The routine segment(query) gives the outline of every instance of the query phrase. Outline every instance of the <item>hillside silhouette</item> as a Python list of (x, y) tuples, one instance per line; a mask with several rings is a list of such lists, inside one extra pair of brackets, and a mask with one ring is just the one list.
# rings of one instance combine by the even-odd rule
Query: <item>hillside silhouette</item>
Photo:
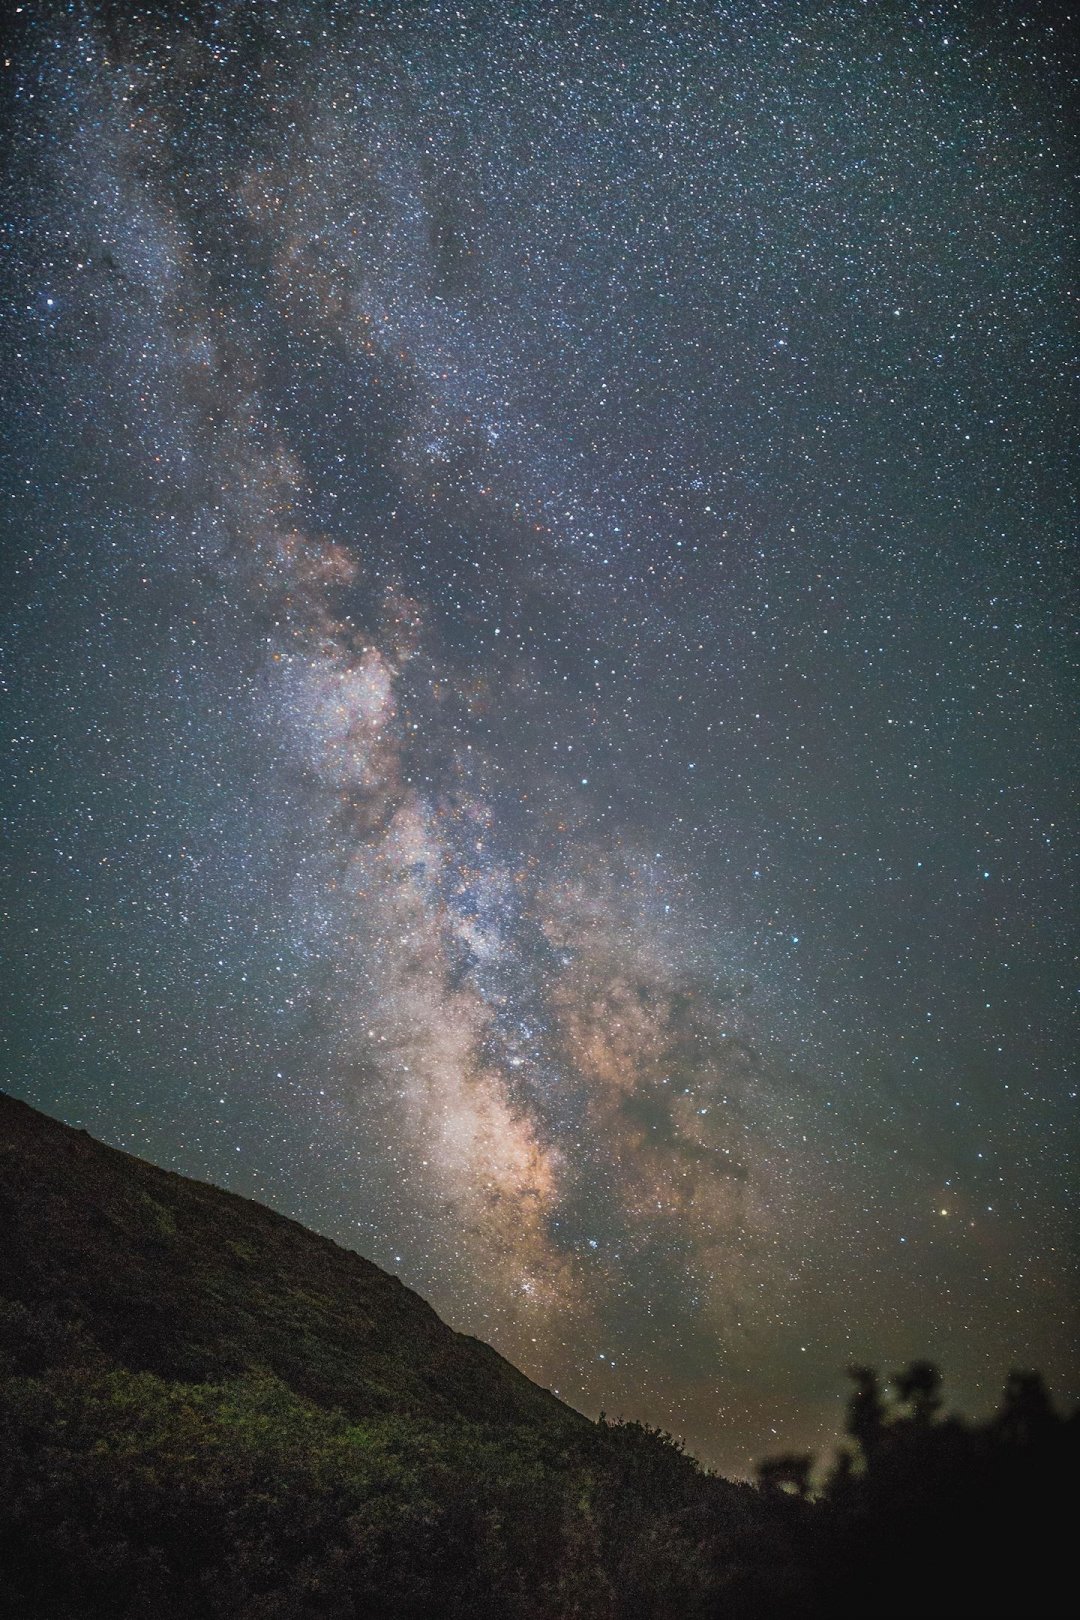
[(437, 1420), (457, 1418), (551, 1428), (585, 1429), (587, 1421), (530, 1381), (486, 1344), (450, 1330), (420, 1297), (372, 1263), (259, 1204), (174, 1174), (99, 1143), (7, 1097), (0, 1096), (0, 1139), (3, 1143), (0, 1219), (6, 1240), (0, 1253), (0, 1294), (35, 1309), (46, 1307), (67, 1323), (77, 1322), (110, 1362), (169, 1380), (195, 1383), (255, 1373), (273, 1376), (299, 1397), (357, 1418), (388, 1412)]
[(871, 1369), (855, 1369), (846, 1448), (814, 1496), (811, 1457), (785, 1456), (763, 1463), (760, 1489), (705, 1473), (672, 1437), (632, 1421), (594, 1424), (536, 1385), (480, 1341), (451, 1331), (422, 1299), (373, 1264), (259, 1205), (136, 1160), (0, 1094), (0, 1614), (32, 1620), (289, 1620), (298, 1617), (472, 1620), (685, 1620), (692, 1617), (1066, 1614), (1072, 1607), (1068, 1506), (1074, 1485), (1077, 1422), (1060, 1418), (1036, 1373), (1012, 1373), (999, 1415), (982, 1427), (941, 1416), (940, 1374), (927, 1362), (896, 1375), (890, 1399)]

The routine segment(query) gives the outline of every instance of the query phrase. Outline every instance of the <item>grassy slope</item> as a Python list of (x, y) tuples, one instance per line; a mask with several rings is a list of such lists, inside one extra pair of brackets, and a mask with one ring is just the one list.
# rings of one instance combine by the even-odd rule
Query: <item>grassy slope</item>
[(764, 1620), (768, 1617), (904, 1620), (911, 1614), (1002, 1617), (1064, 1613), (1054, 1593), (1072, 1578), (1071, 1513), (1080, 1419), (1062, 1419), (1033, 1375), (1013, 1374), (999, 1416), (981, 1426), (935, 1417), (907, 1400), (853, 1407), (863, 1439), (861, 1468), (838, 1472), (818, 1505), (706, 1476), (668, 1437), (634, 1424), (594, 1425), (524, 1377), (487, 1346), (450, 1330), (420, 1298), (370, 1263), (256, 1204), (155, 1168), (0, 1096), (0, 1620), (440, 1620)]
[(372, 1264), (259, 1205), (142, 1163), (0, 1094), (0, 1570), (0, 1619), (48, 1620), (470, 1620), (712, 1620), (788, 1615), (805, 1576), (788, 1534), (791, 1505), (702, 1473), (670, 1438), (633, 1424), (596, 1426), (535, 1385), (483, 1343), (451, 1331), (420, 1298)]
[(0, 1294), (31, 1306), (46, 1304), (66, 1319), (78, 1319), (109, 1359), (127, 1368), (187, 1382), (217, 1381), (253, 1371), (271, 1372), (295, 1393), (321, 1406), (338, 1408), (353, 1419), (390, 1411), (439, 1420), (459, 1417), (488, 1422), (585, 1430), (587, 1422), (476, 1339), (453, 1332), (419, 1296), (366, 1260), (254, 1202), (171, 1173), (100, 1143), (0, 1093)]

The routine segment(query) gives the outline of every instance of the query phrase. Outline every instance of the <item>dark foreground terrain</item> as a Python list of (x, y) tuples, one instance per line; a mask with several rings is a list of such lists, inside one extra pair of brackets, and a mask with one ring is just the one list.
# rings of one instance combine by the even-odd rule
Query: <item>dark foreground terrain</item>
[(815, 1501), (806, 1496), (809, 1458), (772, 1459), (758, 1489), (705, 1474), (669, 1437), (635, 1423), (593, 1424), (524, 1377), (482, 1342), (452, 1332), (420, 1298), (370, 1263), (260, 1206), (114, 1151), (16, 1101), (0, 1095), (0, 1613), (29, 1620), (120, 1620), (481, 1617), (534, 1620), (789, 1616), (1047, 1616), (1071, 1613), (1077, 1421), (1058, 1416), (1036, 1374), (1011, 1374), (999, 1415), (978, 1428), (940, 1415), (938, 1371), (921, 1363), (896, 1376), (887, 1401), (871, 1371), (856, 1368), (848, 1422), (852, 1442)]

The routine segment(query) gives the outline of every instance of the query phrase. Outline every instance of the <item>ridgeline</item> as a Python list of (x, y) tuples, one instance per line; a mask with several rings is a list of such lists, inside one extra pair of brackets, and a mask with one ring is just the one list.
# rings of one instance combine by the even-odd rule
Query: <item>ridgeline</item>
[(0, 1615), (26, 1620), (285, 1620), (307, 1616), (338, 1620), (691, 1620), (695, 1617), (1017, 1615), (1066, 1613), (1052, 1586), (1067, 1570), (1065, 1509), (1076, 1461), (1077, 1422), (1056, 1415), (1036, 1375), (1012, 1374), (1000, 1415), (980, 1429), (939, 1415), (937, 1369), (921, 1363), (895, 1379), (899, 1399), (889, 1406), (868, 1369), (857, 1370), (846, 1451), (815, 1501), (808, 1496), (810, 1458), (777, 1458), (763, 1469), (761, 1490), (704, 1473), (671, 1437), (635, 1422), (594, 1424), (537, 1386), (481, 1341), (453, 1332), (419, 1296), (363, 1258), (250, 1201), (149, 1165), (0, 1094)]

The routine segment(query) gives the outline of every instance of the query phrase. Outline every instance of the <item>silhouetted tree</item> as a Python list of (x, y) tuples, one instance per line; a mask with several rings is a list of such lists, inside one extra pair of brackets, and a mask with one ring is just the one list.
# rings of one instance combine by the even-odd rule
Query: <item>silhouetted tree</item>
[(897, 1398), (891, 1408), (882, 1402), (876, 1373), (864, 1367), (850, 1369), (855, 1388), (848, 1402), (847, 1426), (862, 1456), (842, 1451), (805, 1533), (817, 1574), (814, 1597), (830, 1620), (906, 1620), (914, 1614), (1001, 1617), (1058, 1612), (1058, 1588), (1072, 1580), (1070, 1506), (1075, 1493), (1080, 1419), (1059, 1417), (1039, 1374), (1015, 1371), (1009, 1375), (999, 1413), (980, 1425), (941, 1415), (941, 1375), (932, 1361), (916, 1361), (891, 1379)]
[(918, 1360), (911, 1363), (907, 1369), (893, 1375), (891, 1381), (903, 1406), (907, 1407), (911, 1419), (917, 1426), (928, 1426), (934, 1419), (941, 1407), (941, 1374), (939, 1368), (930, 1361)]
[(869, 1462), (879, 1447), (884, 1430), (885, 1411), (876, 1372), (872, 1369), (861, 1366), (854, 1366), (849, 1369), (849, 1375), (856, 1385), (848, 1404), (846, 1429), (859, 1446), (865, 1460)]
[(789, 1490), (799, 1497), (804, 1499), (808, 1496), (813, 1458), (812, 1454), (802, 1454), (788, 1453), (764, 1460), (758, 1467), (758, 1481), (763, 1490)]
[(999, 1440), (1012, 1446), (1030, 1446), (1045, 1440), (1059, 1422), (1041, 1373), (1014, 1369), (1009, 1374), (1004, 1388), (1001, 1407), (994, 1421), (994, 1431)]

